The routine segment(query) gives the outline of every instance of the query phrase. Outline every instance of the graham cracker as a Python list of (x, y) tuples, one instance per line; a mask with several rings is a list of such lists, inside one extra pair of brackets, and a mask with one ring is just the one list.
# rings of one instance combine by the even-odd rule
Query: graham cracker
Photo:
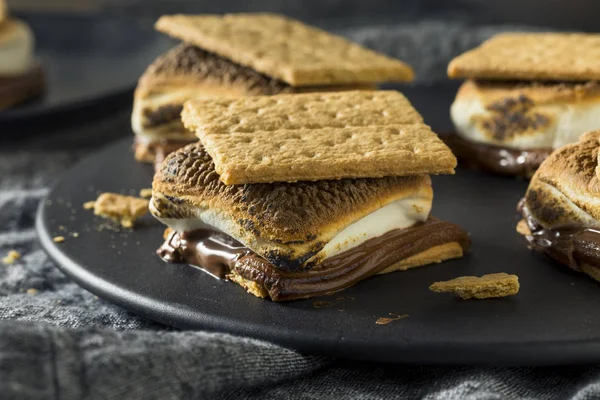
[(131, 228), (136, 220), (146, 214), (148, 211), (149, 200), (139, 198), (131, 196), (126, 196), (114, 193), (102, 193), (94, 203), (94, 214), (100, 216), (111, 219), (118, 222), (124, 227)]
[(448, 281), (436, 282), (428, 288), (435, 292), (449, 292), (454, 293), (462, 299), (470, 299), (472, 298), (481, 299), (503, 297), (514, 295), (518, 293), (520, 287), (517, 276), (504, 273), (496, 273), (480, 276), (482, 277), (468, 276), (459, 277)]
[(281, 15), (266, 13), (240, 13), (221, 15), (169, 15), (161, 17), (155, 25), (157, 30), (217, 54), (262, 73), (282, 80), (293, 86), (342, 84), (355, 83), (372, 83), (388, 81), (413, 81), (414, 73), (410, 66), (400, 61), (368, 49), (341, 37)]
[(386, 176), (403, 176), (427, 174), (454, 173), (456, 159), (446, 145), (422, 122), (422, 118), (402, 94), (392, 91), (353, 91), (349, 92), (264, 96), (234, 99), (195, 100), (185, 103), (182, 119), (187, 128), (195, 131), (215, 163), (215, 169), (224, 184), (309, 181), (348, 178), (378, 178)]
[(495, 36), (478, 47), (459, 56), (452, 60), (448, 67), (448, 77), (453, 78), (476, 78), (481, 79), (578, 81), (595, 80), (600, 79), (600, 34), (566, 33), (504, 33)]

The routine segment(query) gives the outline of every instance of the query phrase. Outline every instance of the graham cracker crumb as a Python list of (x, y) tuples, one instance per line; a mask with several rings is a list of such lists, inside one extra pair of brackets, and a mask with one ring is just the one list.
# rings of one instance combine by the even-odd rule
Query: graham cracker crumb
[(518, 294), (520, 286), (518, 280), (518, 276), (504, 273), (496, 273), (484, 275), (480, 277), (470, 276), (459, 277), (448, 281), (436, 282), (428, 288), (435, 292), (452, 292), (464, 300), (473, 298), (480, 299), (504, 297)]
[(527, 222), (523, 219), (521, 219), (518, 223), (516, 229), (519, 234), (526, 236), (528, 236), (532, 234), (531, 231), (528, 226)]
[(95, 202), (96, 201), (88, 201), (83, 204), (83, 208), (87, 210), (92, 209), (94, 208)]
[(74, 232), (70, 234), (72, 235), (71, 236), (75, 238), (79, 237), (79, 233), (78, 232)]
[(53, 241), (57, 243), (61, 243), (65, 241), (65, 237), (63, 236), (57, 236), (53, 238)]
[(391, 322), (409, 317), (409, 315), (407, 314), (400, 315), (393, 313), (388, 313), (393, 317), (386, 317), (378, 318), (375, 323), (378, 325), (386, 325)]
[(14, 262), (20, 258), (21, 258), (21, 254), (15, 250), (10, 250), (6, 256), (2, 259), (2, 262), (7, 265), (13, 264)]
[(140, 190), (139, 195), (142, 198), (151, 198), (152, 196), (152, 189), (150, 188), (145, 188)]
[(27, 289), (26, 293), (29, 294), (35, 294), (39, 291), (38, 290), (34, 288), (29, 288), (31, 289)]
[(102, 193), (94, 203), (94, 214), (106, 218), (108, 218), (120, 223), (124, 228), (131, 228), (136, 220), (146, 214), (148, 210), (149, 201), (145, 199), (113, 193)]

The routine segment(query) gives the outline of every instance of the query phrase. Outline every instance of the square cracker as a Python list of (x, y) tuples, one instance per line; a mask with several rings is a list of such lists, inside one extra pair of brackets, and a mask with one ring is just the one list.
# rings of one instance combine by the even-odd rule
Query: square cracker
[(242, 13), (221, 15), (170, 15), (161, 17), (156, 24), (156, 29), (169, 35), (195, 45), (265, 74), (282, 80), (293, 86), (374, 83), (388, 81), (412, 81), (414, 73), (410, 66), (400, 61), (368, 49), (343, 38), (284, 16), (266, 13)]
[(456, 159), (448, 148), (427, 125), (423, 123), (422, 118), (403, 95), (394, 91), (357, 91), (350, 92), (263, 96), (232, 99), (192, 100), (185, 104), (182, 119), (188, 129), (195, 131), (215, 163), (215, 169), (224, 184), (308, 181), (334, 179), (452, 173), (456, 164)]
[(478, 47), (459, 56), (452, 60), (448, 67), (448, 77), (455, 78), (501, 79), (582, 81), (600, 79), (600, 34), (562, 33), (503, 33), (495, 36)]

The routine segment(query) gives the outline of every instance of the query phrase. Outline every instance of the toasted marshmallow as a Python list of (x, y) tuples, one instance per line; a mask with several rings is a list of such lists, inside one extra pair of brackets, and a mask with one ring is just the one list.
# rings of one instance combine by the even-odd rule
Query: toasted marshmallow
[(429, 176), (390, 177), (367, 179), (349, 179), (309, 182), (224, 185), (215, 171), (212, 159), (200, 143), (194, 143), (172, 153), (161, 163), (153, 180), (153, 195), (150, 206), (151, 213), (162, 222), (181, 233), (209, 226), (228, 235), (280, 268), (295, 270), (312, 267), (324, 259), (352, 248), (367, 240), (393, 230), (408, 227), (426, 219), (430, 211), (433, 193)]
[(593, 82), (583, 84), (577, 83), (549, 83), (525, 82), (521, 83), (491, 82), (477, 82), (469, 80), (462, 85), (451, 108), (451, 117), (459, 135), (470, 141), (522, 150), (557, 148), (577, 141), (583, 132), (600, 128), (600, 85)]
[(532, 179), (525, 197), (526, 205), (535, 221), (544, 228), (551, 229), (570, 227), (600, 227), (600, 169), (598, 169), (598, 161), (600, 145), (600, 131), (594, 131), (583, 134), (578, 142), (563, 147), (553, 152), (542, 164)]
[(11, 76), (24, 74), (29, 71), (33, 64), (34, 36), (27, 24), (17, 19), (12, 19), (4, 22), (0, 26), (0, 76)]
[(336, 235), (316, 256), (318, 259), (326, 259), (356, 247), (371, 239), (381, 236), (391, 231), (399, 229), (404, 229), (412, 226), (418, 222), (423, 222), (427, 220), (432, 206), (432, 197), (415, 195), (399, 200), (395, 201), (366, 216), (355, 222)]
[[(394, 201), (352, 223), (332, 238), (313, 258), (321, 261), (357, 247), (369, 240), (383, 235), (391, 231), (410, 227), (417, 223), (427, 221), (432, 205), (432, 197), (423, 193), (417, 193), (406, 198)], [(195, 210), (196, 218), (175, 219), (158, 217), (159, 213), (155, 206), (154, 201), (150, 201), (150, 211), (164, 224), (180, 233), (207, 228), (225, 233), (231, 231), (231, 227), (215, 213), (210, 210), (197, 208)]]

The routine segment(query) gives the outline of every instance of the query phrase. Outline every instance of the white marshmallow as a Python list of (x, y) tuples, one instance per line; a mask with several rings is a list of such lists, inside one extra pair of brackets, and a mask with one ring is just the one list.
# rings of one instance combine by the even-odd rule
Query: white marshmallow
[[(353, 223), (337, 234), (315, 257), (323, 260), (329, 258), (358, 246), (369, 240), (383, 235), (393, 230), (407, 228), (418, 222), (423, 222), (427, 220), (433, 203), (431, 197), (413, 195), (390, 203)], [(197, 218), (185, 219), (158, 218), (162, 223), (179, 232), (189, 231), (208, 227), (221, 231), (226, 231), (232, 228), (221, 225), (228, 222), (210, 210), (197, 209)], [(155, 216), (159, 214), (151, 200), (150, 209)]]
[(474, 122), (475, 118), (486, 118), (494, 115), (485, 108), (485, 104), (479, 96), (470, 93), (466, 96), (457, 96), (451, 107), (451, 117), (458, 134), (466, 139), (475, 142), (500, 146), (517, 149), (553, 148), (555, 149), (567, 144), (576, 142), (583, 133), (591, 130), (600, 129), (600, 98), (569, 102), (561, 101), (545, 104), (536, 104), (530, 112), (539, 112), (552, 118), (553, 123), (537, 131), (521, 135), (516, 135), (499, 140), (490, 137), (489, 133), (485, 132)]

